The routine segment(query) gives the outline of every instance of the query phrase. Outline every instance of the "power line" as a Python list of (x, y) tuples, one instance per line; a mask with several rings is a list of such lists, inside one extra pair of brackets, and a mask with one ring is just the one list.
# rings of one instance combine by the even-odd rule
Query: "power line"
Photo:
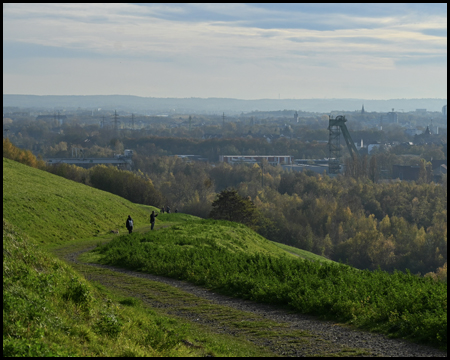
[(118, 115), (115, 109), (115, 112), (113, 116), (114, 118), (114, 130), (117, 131), (118, 131)]

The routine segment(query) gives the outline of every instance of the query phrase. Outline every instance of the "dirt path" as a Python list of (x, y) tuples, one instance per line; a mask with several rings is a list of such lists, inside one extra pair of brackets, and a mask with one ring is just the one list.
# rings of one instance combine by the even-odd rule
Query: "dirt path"
[(308, 356), (370, 356), (421, 357), (446, 357), (447, 353), (431, 348), (396, 339), (390, 339), (385, 336), (352, 329), (344, 325), (318, 319), (313, 317), (292, 312), (269, 305), (228, 297), (179, 280), (137, 272), (105, 265), (81, 263), (78, 259), (79, 255), (94, 248), (90, 247), (67, 254), (63, 257), (86, 276), (88, 280), (96, 281), (123, 294), (141, 299), (145, 303), (166, 313), (207, 327), (210, 332), (223, 333), (246, 338), (259, 346), (265, 347), (273, 351), (274, 355), (303, 357)]

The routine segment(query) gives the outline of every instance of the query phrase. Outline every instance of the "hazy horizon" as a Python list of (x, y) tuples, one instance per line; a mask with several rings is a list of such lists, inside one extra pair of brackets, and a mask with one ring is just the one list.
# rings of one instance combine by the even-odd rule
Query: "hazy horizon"
[(296, 110), (300, 111), (326, 113), (334, 111), (360, 111), (364, 104), (365, 112), (387, 112), (394, 108), (398, 111), (406, 112), (424, 108), (428, 110), (441, 112), (443, 106), (447, 104), (447, 99), (438, 98), (406, 99), (392, 99), (380, 100), (351, 98), (343, 99), (259, 99), (248, 100), (231, 98), (219, 98), (215, 97), (205, 98), (196, 97), (180, 98), (143, 97), (131, 95), (27, 95), (3, 94), (3, 106), (34, 108), (61, 109), (71, 108), (102, 109), (151, 112), (170, 112), (174, 111), (192, 113), (196, 112), (237, 114), (241, 112), (262, 111)]

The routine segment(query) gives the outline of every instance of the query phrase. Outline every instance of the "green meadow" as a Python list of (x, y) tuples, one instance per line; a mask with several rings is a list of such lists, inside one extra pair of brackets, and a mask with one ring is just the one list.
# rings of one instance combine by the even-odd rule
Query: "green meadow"
[[(150, 232), (149, 213), (157, 208), (132, 203), (119, 197), (3, 158), (3, 355), (11, 356), (274, 356), (269, 352), (243, 340), (203, 331), (194, 324), (162, 314), (131, 297), (109, 291), (81, 275), (82, 265), (69, 266), (48, 251), (63, 247), (84, 248), (87, 244), (99, 246), (81, 257), (85, 261), (102, 263), (185, 280), (228, 295), (282, 306), (294, 311), (340, 321), (362, 328), (446, 349), (447, 339), (447, 284), (401, 272), (363, 271), (333, 262), (308, 252), (271, 242), (241, 224), (222, 221), (205, 220), (184, 214), (159, 214), (155, 230)], [(136, 229), (130, 236), (125, 229), (125, 220), (129, 214), (135, 220)], [(202, 347), (187, 347), (195, 339), (202, 339)], [(111, 230), (119, 230), (120, 235), (111, 234)]]

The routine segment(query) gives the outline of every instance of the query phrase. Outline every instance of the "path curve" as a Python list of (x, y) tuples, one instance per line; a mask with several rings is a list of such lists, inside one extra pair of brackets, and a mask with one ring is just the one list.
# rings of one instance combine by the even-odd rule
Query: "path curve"
[[(365, 356), (423, 357), (447, 357), (447, 353), (431, 347), (412, 343), (399, 339), (390, 339), (383, 335), (357, 330), (329, 321), (319, 320), (312, 316), (289, 312), (271, 305), (258, 303), (252, 301), (234, 298), (216, 293), (181, 280), (133, 271), (112, 266), (89, 263), (82, 263), (77, 260), (80, 255), (96, 247), (91, 247), (66, 255), (64, 259), (69, 262), (104, 268), (134, 277), (142, 278), (167, 284), (199, 297), (210, 301), (215, 304), (226, 306), (239, 310), (259, 315), (276, 322), (288, 323), (290, 328), (296, 330), (305, 330), (318, 337), (322, 343), (318, 344), (320, 351), (328, 343), (337, 349), (348, 348), (360, 348), (369, 350), (370, 354)], [(301, 348), (270, 348), (279, 356), (292, 356), (301, 357), (306, 355)], [(190, 318), (199, 316), (176, 310), (171, 308), (171, 313), (181, 317)], [(154, 307), (165, 307), (164, 303), (154, 302), (142, 299)], [(211, 326), (211, 320), (205, 320), (208, 326)], [(196, 318), (196, 321), (202, 323), (203, 319)], [(139, 294), (130, 294), (130, 296), (139, 297)], [(270, 339), (265, 345), (270, 346)], [(101, 279), (94, 279), (101, 283)]]

